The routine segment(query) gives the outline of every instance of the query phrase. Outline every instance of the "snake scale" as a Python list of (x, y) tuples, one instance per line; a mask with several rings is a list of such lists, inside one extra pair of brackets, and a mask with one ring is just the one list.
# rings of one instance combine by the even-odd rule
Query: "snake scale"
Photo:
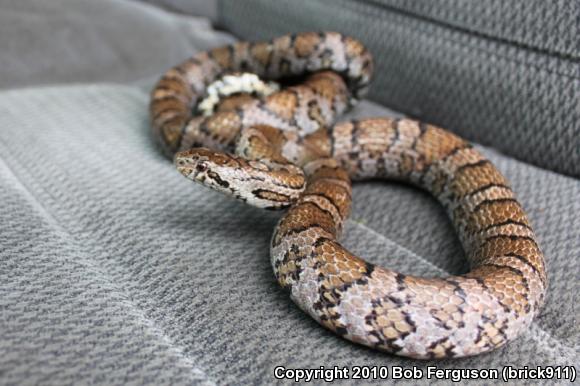
[[(259, 207), (272, 209), (287, 208), (271, 239), (271, 261), (278, 283), (288, 290), (293, 301), (322, 325), (348, 340), (387, 352), (415, 358), (443, 358), (469, 356), (492, 350), (515, 338), (529, 326), (543, 304), (547, 281), (544, 259), (528, 219), (504, 176), (481, 154), (466, 141), (439, 127), (409, 119), (374, 118), (335, 123), (335, 119), (366, 93), (374, 67), (370, 53), (359, 41), (335, 32), (290, 34), (260, 43), (242, 42), (200, 53), (166, 72), (153, 89), (150, 110), (153, 130), (165, 152), (174, 158), (175, 165), (185, 177)], [(399, 273), (370, 263), (350, 253), (337, 241), (351, 205), (351, 179), (383, 178), (404, 181), (429, 191), (446, 208), (472, 267), (467, 274), (442, 278), (422, 278)], [(211, 115), (203, 116), (196, 110), (208, 87), (225, 74), (247, 71), (265, 79), (289, 79), (287, 87), (266, 96), (240, 93), (221, 98)]]

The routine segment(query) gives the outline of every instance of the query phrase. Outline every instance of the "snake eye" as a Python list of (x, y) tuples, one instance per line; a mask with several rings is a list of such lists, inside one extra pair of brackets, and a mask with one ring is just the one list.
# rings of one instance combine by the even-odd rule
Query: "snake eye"
[(204, 162), (199, 162), (196, 166), (196, 170), (199, 172), (203, 172), (207, 170), (208, 169), (208, 165)]

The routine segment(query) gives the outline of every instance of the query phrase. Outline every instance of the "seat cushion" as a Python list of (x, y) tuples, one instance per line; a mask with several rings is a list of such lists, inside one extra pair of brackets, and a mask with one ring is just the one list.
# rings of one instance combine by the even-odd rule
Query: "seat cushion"
[[(357, 346), (325, 330), (296, 307), (276, 283), (270, 266), (269, 241), (280, 213), (258, 210), (189, 182), (161, 154), (151, 136), (147, 113), (148, 93), (135, 87), (106, 85), (75, 86), (6, 91), (0, 93), (0, 323), (0, 371), (5, 384), (27, 383), (166, 384), (273, 384), (273, 369), (280, 365), (290, 368), (311, 368), (361, 365), (457, 368), (493, 368), (576, 364), (580, 353), (577, 304), (580, 246), (580, 181), (532, 166), (485, 148), (480, 148), (513, 183), (513, 188), (529, 214), (548, 262), (549, 288), (545, 308), (529, 330), (504, 348), (479, 357), (435, 362), (404, 359)], [(437, 276), (466, 272), (463, 255), (453, 230), (441, 207), (427, 194), (399, 183), (379, 181), (355, 184), (353, 213), (343, 236), (346, 246), (373, 262), (409, 274)], [(385, 115), (391, 112), (365, 101), (355, 112), (356, 116)]]
[(132, 82), (159, 76), (160, 72), (187, 58), (196, 52), (233, 41), (232, 35), (214, 30), (209, 20), (202, 17), (186, 16), (163, 11), (153, 6), (135, 1), (99, 0), (55, 0), (51, 1), (35, 0), (5, 0), (0, 6), (0, 88), (28, 87), (43, 84), (54, 84), (84, 82)]

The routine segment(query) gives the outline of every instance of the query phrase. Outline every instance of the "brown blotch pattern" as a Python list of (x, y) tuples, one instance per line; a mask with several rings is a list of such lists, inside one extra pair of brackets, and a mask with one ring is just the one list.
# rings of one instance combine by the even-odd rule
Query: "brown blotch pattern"
[(295, 37), (294, 44), (297, 56), (302, 58), (310, 56), (314, 51), (317, 47), (320, 42), (320, 38), (319, 34), (311, 32), (313, 33), (309, 33), (301, 34)]
[(296, 108), (298, 103), (297, 94), (289, 90), (283, 90), (267, 97), (264, 103), (266, 108), (280, 117), (286, 120), (290, 121), (294, 116), (296, 112)]

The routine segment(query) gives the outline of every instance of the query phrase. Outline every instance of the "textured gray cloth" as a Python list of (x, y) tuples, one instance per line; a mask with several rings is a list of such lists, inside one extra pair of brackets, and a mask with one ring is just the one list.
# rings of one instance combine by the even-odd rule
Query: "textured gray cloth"
[(234, 41), (230, 35), (214, 30), (207, 19), (163, 12), (153, 6), (138, 2), (123, 0), (23, 0), (2, 0), (0, 4), (0, 88), (19, 87), (50, 83), (103, 81), (120, 82), (130, 82), (159, 76), (160, 72), (185, 59), (195, 52)]
[(452, 130), (472, 140), (492, 146), (518, 158), (549, 169), (580, 177), (580, 1), (504, 0), (467, 1), (447, 0), (438, 1), (368, 0), (246, 0), (219, 0), (220, 24), (242, 38), (258, 40), (286, 33), (309, 30), (335, 30), (358, 37), (369, 47), (376, 60), (376, 77), (371, 88), (371, 98), (395, 109)]
[(205, 17), (213, 21), (217, 20), (217, 0), (140, 0), (171, 11)]
[[(271, 384), (275, 366), (316, 368), (320, 366), (384, 365), (425, 366), (434, 362), (421, 362), (390, 356), (349, 343), (319, 326), (298, 309), (275, 283), (269, 261), (268, 242), (279, 214), (252, 208), (191, 183), (179, 175), (157, 149), (151, 137), (147, 114), (148, 94), (138, 89), (121, 86), (85, 86), (6, 91), (0, 94), (0, 311), (0, 384), (192, 384)], [(483, 149), (507, 176), (530, 216), (546, 255), (550, 284), (545, 310), (527, 332), (508, 346), (490, 354), (468, 359), (437, 362), (443, 368), (555, 365), (577, 365), (579, 356), (578, 303), (578, 257), (580, 253), (580, 181), (545, 171)], [(410, 274), (442, 275), (464, 271), (462, 252), (442, 209), (426, 193), (395, 183), (370, 182), (355, 185), (354, 210), (344, 240), (347, 247), (376, 263)], [(358, 116), (383, 115), (379, 107), (366, 104), (357, 110)]]

